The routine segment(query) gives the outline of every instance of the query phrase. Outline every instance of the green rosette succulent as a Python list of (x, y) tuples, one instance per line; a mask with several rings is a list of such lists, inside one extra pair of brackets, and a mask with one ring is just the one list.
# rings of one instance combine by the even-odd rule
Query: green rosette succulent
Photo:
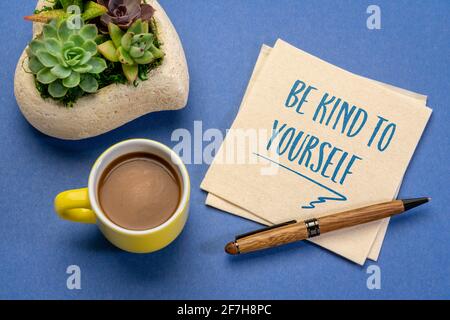
[(156, 46), (157, 40), (154, 34), (149, 32), (149, 26), (148, 22), (143, 22), (138, 18), (125, 33), (122, 29), (113, 23), (109, 23), (108, 28), (111, 40), (105, 42), (98, 46), (98, 50), (107, 60), (114, 62), (120, 62), (125, 76), (131, 83), (137, 79), (139, 70), (139, 65), (146, 65), (150, 64), (156, 60), (164, 57), (164, 53)]
[(99, 85), (95, 76), (103, 72), (107, 67), (106, 61), (102, 58), (97, 56), (97, 45), (95, 41), (98, 31), (96, 25), (81, 23), (80, 29), (75, 29), (65, 20), (53, 20), (48, 24), (44, 25), (42, 34), (31, 42), (28, 49), (29, 63), (29, 68), (36, 77), (36, 80), (43, 85), (48, 85), (48, 93), (55, 99), (64, 97), (70, 89), (79, 88), (86, 93), (95, 93), (98, 89)]

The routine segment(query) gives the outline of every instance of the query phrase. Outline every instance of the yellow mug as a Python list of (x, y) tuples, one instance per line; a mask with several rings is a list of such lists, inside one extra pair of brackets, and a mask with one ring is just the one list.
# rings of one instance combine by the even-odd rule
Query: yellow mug
[[(89, 175), (88, 188), (67, 191), (59, 194), (55, 199), (55, 210), (60, 217), (73, 222), (97, 224), (104, 236), (113, 244), (119, 248), (132, 253), (148, 253), (157, 251), (167, 246), (177, 238), (184, 228), (189, 214), (190, 192), (190, 181), (188, 172), (180, 157), (168, 147), (160, 143), (145, 139), (134, 139), (121, 142), (109, 148), (96, 161)], [(177, 209), (171, 218), (163, 224), (155, 228), (143, 231), (127, 230), (115, 224), (106, 217), (99, 204), (97, 190), (103, 171), (116, 159), (129, 153), (146, 152), (157, 156), (171, 163), (179, 176), (182, 186), (181, 200)]]

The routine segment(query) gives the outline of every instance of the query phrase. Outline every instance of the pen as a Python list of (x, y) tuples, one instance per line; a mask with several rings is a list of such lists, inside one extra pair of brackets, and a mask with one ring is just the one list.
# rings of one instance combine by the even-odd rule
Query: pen
[(373, 205), (366, 207), (321, 217), (300, 221), (295, 220), (253, 232), (242, 235), (236, 237), (235, 241), (231, 242), (226, 245), (225, 250), (228, 254), (235, 255), (247, 253), (275, 247), (294, 242), (308, 239), (316, 237), (322, 234), (390, 217), (400, 214), (430, 201), (430, 198), (416, 198), (418, 199), (399, 200)]

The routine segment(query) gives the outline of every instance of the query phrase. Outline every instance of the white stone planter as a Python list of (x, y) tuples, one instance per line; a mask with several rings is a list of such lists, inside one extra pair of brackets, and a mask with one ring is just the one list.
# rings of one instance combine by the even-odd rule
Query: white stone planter
[[(21, 111), (25, 117), (36, 129), (52, 137), (69, 140), (78, 140), (96, 136), (108, 132), (148, 113), (165, 110), (176, 110), (186, 107), (189, 91), (189, 75), (184, 51), (178, 35), (169, 18), (156, 0), (146, 0), (156, 9), (155, 16), (158, 25), (159, 37), (162, 43), (162, 48), (166, 55), (161, 66), (149, 72), (149, 79), (140, 83), (138, 87), (131, 85), (114, 84), (101, 89), (97, 93), (83, 97), (77, 101), (73, 108), (67, 108), (51, 99), (42, 99), (35, 86), (33, 74), (27, 73), (28, 67), (28, 60), (26, 51), (20, 56), (15, 75), (15, 96)], [(36, 22), (33, 26), (33, 37), (41, 33), (42, 25)], [(38, 0), (38, 9), (46, 4), (46, 0)]]

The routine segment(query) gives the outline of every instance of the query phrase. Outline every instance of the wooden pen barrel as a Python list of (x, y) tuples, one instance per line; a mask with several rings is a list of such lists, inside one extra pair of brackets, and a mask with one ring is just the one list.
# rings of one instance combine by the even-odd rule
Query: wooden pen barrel
[(402, 200), (397, 200), (386, 203), (378, 204), (367, 207), (330, 215), (322, 217), (318, 219), (321, 233), (325, 233), (335, 231), (341, 229), (355, 226), (390, 217), (394, 215), (402, 213), (404, 210), (404, 206)]
[(334, 231), (390, 217), (397, 214), (404, 212), (404, 203), (400, 200), (379, 204), (326, 216), (320, 218), (291, 224), (273, 229), (269, 229), (261, 232), (240, 238), (232, 244), (236, 246), (237, 253), (247, 253), (257, 251), (262, 249), (271, 248), (298, 241), (305, 240), (312, 237), (311, 232), (307, 227), (307, 223), (312, 221), (317, 225), (313, 226), (318, 230), (317, 235)]
[(270, 248), (294, 242), (304, 240), (308, 238), (308, 232), (305, 224), (296, 223), (279, 228), (275, 230), (270, 230), (263, 232), (247, 237), (242, 238), (238, 240), (238, 247), (239, 253), (247, 253), (256, 251), (267, 248)]

